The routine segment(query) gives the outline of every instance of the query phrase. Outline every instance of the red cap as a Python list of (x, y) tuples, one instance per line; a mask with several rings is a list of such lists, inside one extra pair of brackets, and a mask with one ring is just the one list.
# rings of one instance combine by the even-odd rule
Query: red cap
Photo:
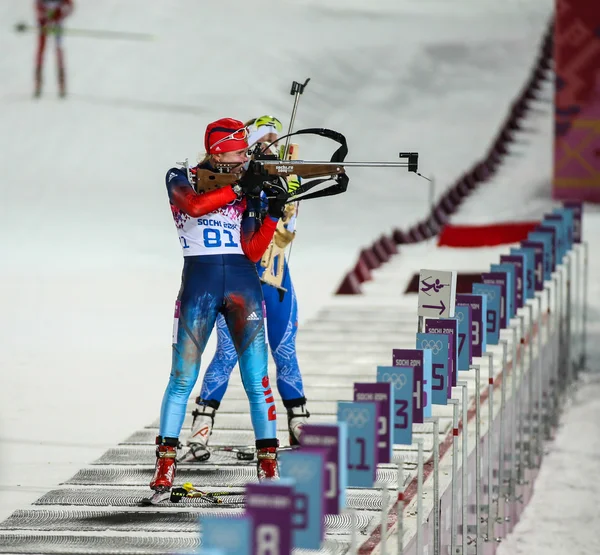
[(229, 152), (248, 148), (247, 135), (248, 137), (248, 131), (243, 122), (230, 118), (223, 118), (209, 124), (206, 129), (204, 141), (206, 152), (212, 154)]

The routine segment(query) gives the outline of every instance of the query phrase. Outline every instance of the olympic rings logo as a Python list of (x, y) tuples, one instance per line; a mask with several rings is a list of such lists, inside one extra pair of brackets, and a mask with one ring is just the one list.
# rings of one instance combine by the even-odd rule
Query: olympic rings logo
[(496, 291), (491, 289), (487, 289), (483, 291), (483, 292), (486, 296), (488, 299), (493, 300), (496, 298)]
[(303, 481), (307, 481), (312, 480), (315, 475), (315, 468), (308, 465), (301, 464), (295, 460), (293, 463), (284, 464), (285, 469), (287, 474), (298, 480)]
[(431, 349), (433, 355), (436, 355), (442, 350), (443, 346), (441, 340), (433, 340), (429, 341), (425, 339), (421, 341), (421, 348), (424, 349)]
[(464, 320), (464, 312), (462, 311), (457, 311), (456, 314), (456, 318), (459, 323), (462, 323)]
[(401, 390), (406, 383), (407, 379), (404, 374), (396, 374), (384, 373), (382, 376), (382, 380), (390, 383), (394, 385), (394, 389)]
[(369, 420), (369, 416), (367, 410), (363, 409), (355, 409), (349, 408), (343, 410), (342, 415), (342, 419), (347, 422), (350, 427), (361, 428), (365, 427), (365, 426)]

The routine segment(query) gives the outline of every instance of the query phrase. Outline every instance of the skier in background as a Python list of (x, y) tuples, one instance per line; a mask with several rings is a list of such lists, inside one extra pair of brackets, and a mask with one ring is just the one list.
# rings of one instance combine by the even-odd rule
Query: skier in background
[(62, 45), (63, 28), (62, 24), (65, 18), (69, 16), (72, 12), (74, 7), (73, 0), (36, 0), (35, 5), (38, 26), (39, 30), (38, 37), (38, 45), (36, 54), (35, 79), (35, 90), (34, 95), (37, 99), (41, 95), (42, 83), (42, 77), (44, 54), (48, 35), (53, 34), (55, 37), (58, 74), (59, 93), (60, 97), (65, 97), (66, 93), (66, 82), (63, 50)]
[[(276, 383), (284, 405), (287, 410), (289, 439), (290, 445), (299, 445), (300, 430), (310, 415), (306, 408), (306, 400), (296, 350), (296, 340), (298, 321), (298, 305), (287, 262), (284, 263), (282, 287), (286, 290), (282, 297), (274, 286), (263, 282), (263, 293), (266, 305), (268, 340), (276, 367)], [(188, 441), (189, 450), (184, 458), (188, 461), (197, 460), (201, 462), (210, 459), (208, 444), (217, 411), (225, 394), (232, 371), (239, 360), (224, 318), (219, 316), (216, 323), (217, 333), (217, 345), (216, 352), (205, 373), (200, 393), (193, 412), (192, 432)], [(281, 121), (271, 116), (262, 116), (246, 123), (251, 126), (247, 144), (251, 147), (257, 143), (261, 150), (277, 139), (282, 129)], [(275, 231), (274, 239), (281, 247), (288, 244), (295, 238), (294, 227), (296, 203), (286, 204), (286, 210), (292, 210), (290, 217), (285, 219), (285, 226)], [(288, 180), (288, 191), (293, 192), (300, 184), (297, 177)], [(280, 158), (283, 154), (283, 148), (273, 145), (268, 153)], [(263, 199), (262, 205), (256, 208), (265, 217), (266, 203)], [(256, 266), (260, 277), (265, 269), (259, 261)]]

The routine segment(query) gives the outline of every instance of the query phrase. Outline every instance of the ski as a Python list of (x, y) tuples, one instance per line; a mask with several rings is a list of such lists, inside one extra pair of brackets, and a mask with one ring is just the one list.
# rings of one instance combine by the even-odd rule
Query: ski
[[(151, 41), (156, 39), (152, 34), (124, 31), (101, 30), (70, 28), (63, 28), (59, 31), (55, 27), (49, 26), (46, 34), (55, 34), (58, 32), (67, 35), (106, 39), (140, 40), (145, 41)], [(24, 22), (17, 22), (14, 27), (15, 31), (19, 33), (32, 32), (38, 32), (38, 27)]]
[(139, 506), (146, 506), (157, 505), (166, 501), (170, 500), (171, 490), (158, 490), (160, 491), (155, 491), (148, 497), (143, 498), (139, 503)]
[(187, 498), (192, 499), (199, 499), (212, 504), (223, 504), (223, 497), (244, 496), (243, 492), (227, 490), (223, 491), (203, 491), (193, 486), (190, 482), (186, 482), (181, 486), (173, 488), (169, 490), (162, 490), (154, 492), (151, 496), (144, 498), (139, 502), (139, 506), (150, 506), (164, 504), (166, 502), (178, 504), (183, 499)]

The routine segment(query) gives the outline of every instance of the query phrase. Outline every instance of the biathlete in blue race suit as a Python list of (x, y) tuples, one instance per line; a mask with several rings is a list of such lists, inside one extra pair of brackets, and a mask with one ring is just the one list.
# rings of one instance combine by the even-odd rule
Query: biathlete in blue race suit
[(225, 118), (208, 125), (205, 135), (206, 158), (190, 172), (211, 169), (218, 163), (240, 164), (236, 183), (205, 192), (197, 192), (192, 184), (201, 180), (188, 177), (187, 169), (171, 168), (166, 175), (167, 192), (184, 257), (181, 287), (176, 303), (173, 336), (173, 350), (171, 374), (162, 402), (156, 453), (157, 457), (155, 473), (149, 487), (162, 492), (172, 487), (176, 468), (176, 452), (189, 398), (199, 375), (201, 357), (217, 317), (221, 315), (229, 331), (239, 360), (243, 385), (248, 396), (257, 449), (259, 479), (278, 477), (277, 459), (276, 412), (267, 370), (268, 355), (265, 340), (262, 288), (255, 265), (270, 243), (278, 221), (283, 214), (284, 202), (277, 199), (270, 199), (266, 216), (259, 227), (253, 212), (249, 211), (249, 193), (259, 195), (266, 178), (241, 169), (248, 160), (247, 128), (241, 121)]
[[(282, 298), (275, 286), (263, 283), (263, 293), (265, 301), (267, 318), (268, 341), (276, 367), (277, 387), (284, 405), (287, 410), (289, 439), (291, 445), (298, 445), (301, 429), (309, 416), (296, 350), (296, 340), (298, 321), (298, 309), (297, 300), (287, 263), (284, 258), (283, 280), (281, 285), (286, 291)], [(216, 412), (224, 397), (232, 371), (238, 361), (237, 352), (225, 320), (222, 316), (217, 316), (217, 345), (216, 352), (205, 373), (200, 393), (196, 400), (191, 434), (188, 443), (192, 455), (199, 461), (206, 461), (210, 456), (208, 442), (213, 429)], [(281, 129), (281, 123), (277, 119), (270, 116), (262, 116), (255, 120), (248, 140), (250, 147), (259, 142), (260, 149), (276, 140)], [(281, 222), (275, 233), (274, 241), (279, 241), (280, 245), (290, 244), (295, 234), (286, 227), (293, 228), (292, 219), (288, 219), (284, 228)], [(288, 191), (299, 185), (298, 178), (292, 178), (288, 183)], [(262, 278), (265, 268), (258, 261), (257, 266), (258, 273)], [(265, 214), (266, 203), (263, 198), (262, 205), (256, 210)], [(286, 209), (296, 210), (294, 204), (287, 204)]]

